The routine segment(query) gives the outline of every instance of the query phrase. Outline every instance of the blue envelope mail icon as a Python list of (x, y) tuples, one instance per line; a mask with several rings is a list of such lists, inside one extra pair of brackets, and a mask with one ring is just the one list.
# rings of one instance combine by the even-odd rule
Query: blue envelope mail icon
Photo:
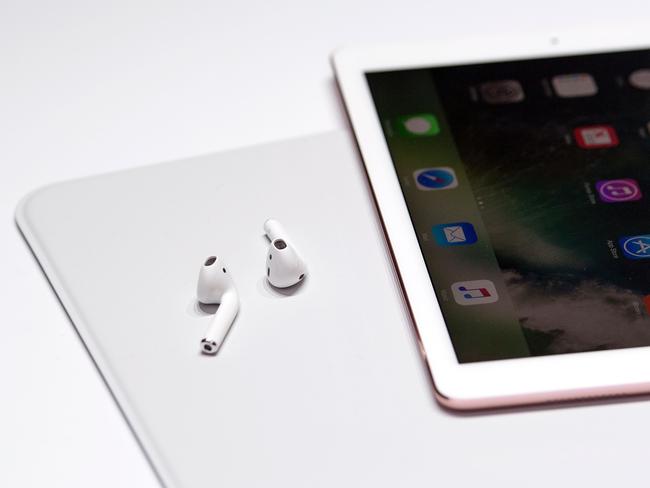
[(472, 224), (467, 222), (456, 222), (437, 225), (432, 228), (432, 233), (437, 244), (441, 246), (451, 246), (472, 244), (477, 242), (477, 234)]
[(443, 228), (444, 233), (446, 239), (448, 243), (457, 243), (464, 242), (467, 240), (464, 232), (462, 226), (449, 226)]

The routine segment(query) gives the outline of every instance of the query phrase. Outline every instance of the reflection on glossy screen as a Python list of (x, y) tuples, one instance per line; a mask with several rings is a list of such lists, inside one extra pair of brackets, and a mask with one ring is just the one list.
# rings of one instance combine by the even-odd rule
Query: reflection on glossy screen
[(650, 50), (426, 69), (371, 73), (367, 77), (417, 236), (460, 363), (466, 362), (633, 347), (650, 345), (650, 182)]

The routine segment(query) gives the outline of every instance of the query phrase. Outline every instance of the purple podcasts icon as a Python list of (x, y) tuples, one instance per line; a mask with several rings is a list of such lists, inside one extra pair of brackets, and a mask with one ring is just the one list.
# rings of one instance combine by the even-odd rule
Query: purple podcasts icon
[(600, 200), (607, 203), (624, 202), (640, 200), (643, 197), (638, 183), (636, 180), (628, 178), (622, 178), (624, 179), (606, 180), (601, 180), (596, 183), (596, 187)]

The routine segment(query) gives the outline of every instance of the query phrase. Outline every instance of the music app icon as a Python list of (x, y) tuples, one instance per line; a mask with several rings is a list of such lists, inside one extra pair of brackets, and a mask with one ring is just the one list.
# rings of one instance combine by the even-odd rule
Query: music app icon
[(596, 183), (596, 189), (601, 201), (608, 203), (624, 202), (640, 200), (642, 196), (639, 184), (636, 180), (629, 178), (622, 178), (624, 179), (608, 180), (601, 180)]
[(458, 282), (451, 285), (452, 292), (455, 302), (464, 306), (492, 303), (498, 301), (499, 297), (495, 286), (493, 282), (489, 280), (475, 280), (471, 281)]

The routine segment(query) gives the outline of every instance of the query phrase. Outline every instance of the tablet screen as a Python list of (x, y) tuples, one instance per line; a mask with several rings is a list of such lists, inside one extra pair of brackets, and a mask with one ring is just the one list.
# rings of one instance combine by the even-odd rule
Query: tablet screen
[(650, 50), (422, 69), (367, 73), (367, 79), (417, 237), (459, 361), (468, 362), (646, 346), (650, 344)]

